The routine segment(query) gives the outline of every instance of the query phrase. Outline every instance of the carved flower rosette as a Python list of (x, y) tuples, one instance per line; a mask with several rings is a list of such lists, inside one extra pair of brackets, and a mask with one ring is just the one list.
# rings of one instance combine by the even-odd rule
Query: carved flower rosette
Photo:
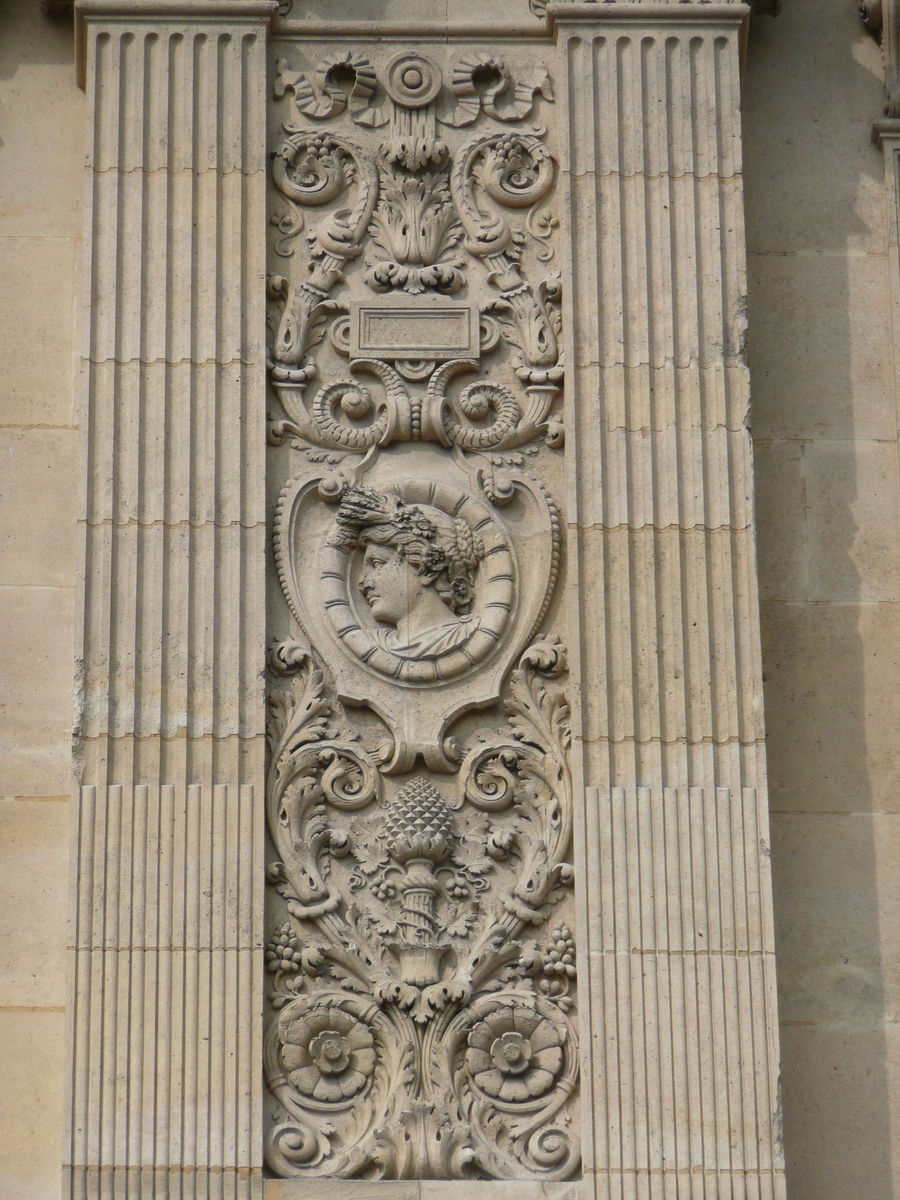
[(578, 1167), (577, 1034), (573, 1018), (576, 947), (564, 915), (571, 906), (572, 787), (567, 759), (570, 736), (566, 699), (551, 682), (565, 670), (562, 646), (548, 641), (528, 649), (508, 681), (507, 730), (475, 739), (454, 778), (416, 770), (396, 780), (381, 775), (363, 741), (350, 731), (345, 711), (327, 696), (324, 678), (309, 651), (295, 643), (276, 645), (271, 659), (283, 682), (270, 697), (272, 752), (266, 815), (278, 858), (268, 869), (287, 916), (266, 948), (275, 1014), (266, 1035), (266, 1072), (277, 1104), (267, 1141), (270, 1162), (279, 1173), (386, 1178), (566, 1178)]
[(269, 648), (267, 819), (274, 854), (269, 865), (266, 1154), (278, 1176), (372, 1179), (570, 1179), (580, 1170), (571, 742), (561, 607), (564, 552), (560, 283), (550, 264), (555, 250), (553, 92), (546, 70), (520, 49), (385, 51), (380, 43), (345, 47), (275, 45), (271, 271), (269, 282), (273, 544), (283, 636)]

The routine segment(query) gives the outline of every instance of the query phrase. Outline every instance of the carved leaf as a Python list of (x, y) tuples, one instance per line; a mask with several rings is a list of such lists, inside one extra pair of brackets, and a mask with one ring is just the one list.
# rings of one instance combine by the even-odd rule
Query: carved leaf
[(377, 834), (364, 834), (354, 833), (351, 849), (351, 854), (363, 872), (368, 876), (372, 876), (388, 863), (389, 859), (388, 854)]
[(484, 815), (480, 815), (461, 838), (454, 860), (469, 873), (477, 876), (485, 874), (493, 868), (495, 864), (485, 851), (490, 829), (489, 821)]
[(471, 913), (463, 912), (446, 926), (446, 932), (451, 938), (458, 939), (466, 939), (476, 924), (476, 917)]
[[(560, 689), (545, 684), (561, 670), (559, 650), (542, 640), (495, 674), (496, 703), (485, 693), (455, 730), (468, 740), (464, 759), (448, 722), (440, 760), (401, 744), (389, 699), (362, 720), (343, 710), (333, 642), (315, 627), (315, 650), (287, 651), (271, 663), (267, 737), (271, 751), (265, 808), (279, 863), (269, 874), (279, 921), (272, 970), (283, 1037), (265, 1064), (278, 1109), (266, 1152), (278, 1173), (313, 1179), (569, 1179), (577, 1169), (577, 1048), (550, 1054), (551, 1070), (510, 1059), (509, 1072), (494, 1048), (508, 1033), (525, 1042), (538, 1019), (556, 1051), (566, 1036), (560, 1010), (574, 1003), (562, 919), (572, 907), (566, 892), (571, 783), (568, 706)], [(412, 50), (376, 81), (373, 69), (353, 52), (295, 72), (280, 61), (276, 87), (295, 122), (273, 156), (273, 179), (281, 197), (274, 238), (285, 255), (298, 248), (289, 277), (275, 276), (269, 299), (278, 307), (270, 374), (283, 412), (274, 417), (270, 437), (298, 468), (289, 488), (308, 489), (309, 505), (335, 504), (329, 529), (354, 535), (342, 545), (325, 533), (328, 509), (303, 524), (298, 509), (279, 501), (278, 571), (311, 573), (312, 591), (288, 602), (298, 626), (316, 625), (311, 605), (327, 603), (329, 620), (347, 596), (349, 611), (361, 616), (358, 583), (375, 614), (362, 561), (397, 515), (397, 482), (421, 449), (384, 448), (395, 442), (428, 442), (429, 468), (425, 484), (449, 488), (451, 472), (460, 471), (460, 493), (493, 515), (509, 546), (490, 547), (497, 530), (464, 507), (403, 499), (404, 534), (422, 541), (423, 577), (462, 626), (506, 605), (503, 628), (494, 628), (497, 666), (508, 647), (542, 626), (557, 575), (563, 524), (541, 478), (548, 455), (542, 440), (521, 454), (495, 455), (495, 471), (481, 454), (510, 450), (544, 438), (562, 375), (558, 278), (531, 283), (526, 271), (557, 171), (539, 129), (503, 128), (552, 96), (545, 68), (531, 51), (517, 52), (516, 77), (493, 52), (471, 51), (451, 79)], [(395, 309), (442, 312), (451, 305), (412, 299), (425, 291), (454, 293), (466, 282), (466, 304), (480, 331), (480, 353), (471, 360), (365, 358), (346, 312), (348, 264), (363, 258), (352, 278), (379, 293), (406, 291)], [(532, 529), (519, 519), (525, 492), (543, 495), (541, 562), (552, 553), (540, 613), (516, 593), (529, 569)], [(401, 101), (414, 79), (446, 89), (424, 111)], [(333, 350), (313, 355), (331, 321), (330, 347), (349, 362), (346, 379), (334, 374)], [(464, 1083), (470, 1050), (489, 1088)], [(458, 101), (439, 141), (435, 121), (442, 121), (449, 88)], [(425, 678), (415, 704), (444, 705)], [(370, 715), (376, 711), (398, 744), (369, 750), (385, 735)], [(486, 1050), (467, 1040), (478, 1022), (489, 1024)], [(462, 673), (495, 670), (467, 652)], [(417, 651), (398, 658), (396, 680), (413, 668)], [(533, 944), (522, 946), (526, 931), (553, 917)], [(388, 94), (377, 112), (368, 106), (377, 84)], [(374, 660), (352, 651), (373, 672), (392, 677)], [(475, 383), (456, 385), (460, 370), (477, 370)], [(479, 120), (472, 137), (450, 131)], [(492, 294), (500, 320), (483, 316)], [(379, 124), (393, 122), (389, 136), (372, 134)], [(360, 372), (377, 378), (371, 389), (356, 378)], [(500, 345), (498, 324), (517, 352)]]

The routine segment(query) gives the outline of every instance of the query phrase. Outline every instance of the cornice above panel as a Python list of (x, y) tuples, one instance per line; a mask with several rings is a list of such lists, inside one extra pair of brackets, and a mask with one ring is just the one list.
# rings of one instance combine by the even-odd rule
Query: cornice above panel
[(181, 22), (194, 25), (205, 22), (234, 23), (269, 22), (278, 12), (278, 0), (75, 0), (75, 68), (77, 85), (84, 90), (86, 83), (87, 20), (97, 20), (120, 24), (152, 21)]
[[(860, 18), (866, 26), (880, 41), (884, 67), (886, 98), (884, 113), (888, 118), (900, 118), (900, 0), (857, 0)], [(873, 129), (873, 141), (878, 139)]]

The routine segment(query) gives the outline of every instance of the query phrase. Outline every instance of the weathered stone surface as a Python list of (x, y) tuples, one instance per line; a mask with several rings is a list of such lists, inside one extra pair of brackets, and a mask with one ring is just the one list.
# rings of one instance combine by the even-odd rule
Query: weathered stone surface
[(803, 1197), (865, 1195), (890, 1198), (897, 1185), (897, 1142), (894, 1121), (900, 1099), (900, 1086), (896, 1066), (900, 1052), (896, 1022), (877, 1028), (857, 1028), (824, 1024), (785, 1026), (782, 1032), (784, 1075), (784, 1129), (802, 1131), (802, 1136), (787, 1134), (788, 1170), (797, 1183), (793, 1194)]
[[(549, 937), (589, 969), (590, 1003), (581, 1021), (597, 1035), (583, 1157), (589, 1175), (613, 1192), (704, 1151), (704, 1166), (783, 1189), (779, 1145), (772, 1133), (777, 1087), (766, 815), (754, 786), (764, 787), (746, 372), (742, 361), (743, 273), (735, 27), (718, 11), (708, 22), (674, 11), (642, 26), (639, 59), (627, 11), (559, 7), (557, 76), (524, 40), (462, 52), (426, 37), (406, 49), (351, 34), (310, 45), (289, 26), (273, 44), (272, 384), (281, 406), (270, 422), (277, 572), (287, 611), (269, 600), (274, 628), (291, 634), (272, 649), (269, 823), (276, 851), (267, 1073), (277, 1103), (267, 1154), (275, 1172), (302, 1177), (348, 1174), (371, 1162), (385, 1175), (567, 1177), (578, 1164), (570, 1137), (551, 1127), (554, 1160), (492, 1134), (491, 1098), (504, 1100), (515, 1138), (516, 1103), (554, 1106), (563, 991), (530, 992), (533, 969), (554, 969), (539, 941), (499, 976), (480, 948), (473, 977), (467, 949), (493, 927), (498, 951), (539, 896), (549, 924), (562, 897), (541, 890), (565, 860), (566, 833), (546, 842), (550, 875), (522, 876), (534, 786), (585, 839), (574, 847), (587, 866), (573, 936)], [(531, 725), (538, 706), (560, 702), (538, 674), (563, 668), (554, 641), (540, 642), (504, 686), (507, 663), (537, 610), (537, 629), (575, 645), (574, 750)], [(500, 1067), (490, 1055), (543, 1020), (550, 1059)], [(469, 344), (473, 385), (455, 383), (469, 310), (489, 317), (481, 347)], [(658, 876), (694, 905), (692, 921), (666, 924)], [(623, 959), (639, 949), (654, 966), (654, 985), (630, 978)], [(412, 1047), (387, 1096), (376, 1064)], [(687, 107), (697, 73), (715, 82), (716, 101)], [(560, 255), (563, 322), (543, 266)], [(699, 1056), (706, 1119), (692, 1110), (693, 1058)], [(422, 826), (421, 864), (410, 876), (406, 841)], [(530, 414), (543, 388), (547, 439)], [(481, 840), (481, 885), (464, 875)], [(546, 138), (517, 128), (528, 118), (547, 126)], [(434, 1049), (424, 1068), (417, 1023)], [(687, 864), (693, 852), (705, 863), (702, 883)], [(497, 692), (515, 721), (509, 742)], [(568, 770), (592, 786), (569, 793)], [(513, 799), (519, 824), (504, 825)]]
[[(76, 813), (70, 1004), (74, 1086), (65, 1153), (74, 1192), (163, 1193), (188, 1179), (196, 1194), (262, 1195), (261, 1153), (285, 1179), (264, 1190), (289, 1200), (308, 1178), (367, 1177), (352, 1187), (405, 1198), (604, 1195), (715, 1170), (721, 1190), (784, 1195), (777, 1127), (777, 1060), (747, 378), (739, 114), (741, 7), (561, 5), (553, 34), (538, 2), (488, 15), (474, 3), (417, 10), (418, 28), (390, 33), (396, 13), (362, 1), (340, 18), (379, 22), (327, 32), (299, 9), (270, 36), (271, 4), (140, 6), (85, 0), (89, 120), (80, 421), (83, 430)], [(265, 934), (261, 906), (264, 797), (273, 851)], [(262, 774), (264, 634), (269, 636), (269, 770)], [(264, 1026), (260, 1019), (264, 940), (270, 969)]]
[(896, 813), (773, 814), (772, 824), (773, 853), (782, 865), (777, 877), (776, 912), (781, 920), (775, 931), (779, 957), (779, 1009), (786, 1024), (822, 1024), (874, 1029), (897, 1021), (900, 1004), (900, 940), (898, 936), (898, 863), (900, 856), (900, 817)]
[[(0, 702), (0, 794), (14, 796), (49, 796), (68, 795), (72, 780), (71, 743), (72, 714), (71, 671), (60, 646), (73, 627), (74, 589), (30, 587), (0, 587), (0, 652), (4, 665), (5, 690)], [(47, 636), (48, 628), (59, 634), (59, 642)]]
[(64, 1146), (65, 1186), (76, 1195), (168, 1194), (172, 1178), (190, 1180), (196, 1195), (261, 1195), (262, 804), (265, 523), (264, 45), (273, 3), (186, 6), (181, 12), (87, 4), (84, 10), (88, 87), (86, 282), (82, 315), (79, 421), (82, 431), (76, 764), (81, 789), (76, 793), (68, 1006), (72, 1081)]
[[(4, 130), (0, 156), (0, 237), (24, 237), (78, 239), (82, 235), (81, 180), (83, 170), (85, 113), (84, 96), (73, 84), (74, 46), (70, 28), (63, 22), (48, 22), (28, 0), (10, 0), (4, 11), (4, 36), (0, 50), (0, 122)], [(60, 294), (71, 305), (73, 295), (71, 283)], [(53, 163), (53, 186), (47, 187), (47, 163)], [(69, 337), (56, 343), (70, 349)], [(35, 315), (43, 307), (35, 303)]]
[(0, 428), (0, 455), (4, 464), (0, 482), (0, 586), (73, 586), (75, 579), (76, 545), (76, 524), (72, 506), (77, 474), (76, 460), (78, 436), (75, 430)]
[[(750, 254), (884, 254), (885, 240), (883, 168), (869, 135), (872, 120), (880, 115), (884, 99), (883, 67), (879, 42), (864, 29), (854, 5), (837, 0), (795, 0), (783, 6), (777, 21), (751, 21), (742, 102), (745, 161), (747, 165), (747, 238)], [(811, 289), (805, 294), (805, 306), (817, 306), (827, 298)], [(758, 381), (757, 363), (753, 364), (754, 391)], [(754, 328), (751, 339), (761, 344)]]
[[(559, 273), (559, 177), (554, 91), (540, 55), (525, 43), (451, 52), (438, 41), (401, 50), (366, 41), (349, 49), (284, 41), (274, 43), (272, 296), (275, 331), (271, 379), (282, 410), (270, 422), (273, 476), (285, 480), (275, 514), (275, 555), (284, 604), (276, 621), (290, 636), (271, 651), (269, 828), (276, 849), (268, 956), (274, 974), (265, 1061), (276, 1125), (267, 1122), (267, 1157), (277, 1174), (310, 1177), (353, 1174), (370, 1162), (387, 1178), (564, 1180), (579, 1172), (579, 1043), (571, 856), (576, 800), (572, 779), (563, 610), (563, 368)], [(348, 74), (349, 99), (330, 81), (339, 69)], [(383, 86), (388, 101), (375, 112), (369, 100)], [(372, 710), (362, 725), (346, 704)]]
[(69, 810), (67, 798), (44, 798), (31, 800), (7, 800), (0, 805), (0, 997), (0, 1008), (61, 1008), (65, 1002), (65, 954), (68, 872), (64, 870), (68, 858)]
[(807, 598), (808, 590), (804, 464), (804, 445), (796, 442), (772, 442), (754, 441), (754, 472), (756, 515), (756, 542), (759, 566), (761, 600), (802, 601)]
[(896, 428), (890, 324), (890, 293), (885, 258), (873, 255), (837, 255), (825, 253), (808, 255), (751, 254), (749, 357), (753, 374), (753, 426), (755, 436), (808, 439), (894, 438)]
[(5, 278), (17, 280), (15, 289), (4, 290), (0, 298), (0, 321), (4, 330), (0, 361), (4, 384), (0, 405), (0, 424), (20, 426), (71, 426), (73, 422), (71, 341), (73, 325), (76, 247), (70, 238), (0, 237), (0, 270)]
[(897, 441), (873, 442), (860, 439), (854, 441), (816, 442), (804, 448), (807, 539), (807, 599), (814, 602), (879, 602), (900, 600), (900, 498), (898, 494)]
[(895, 604), (784, 605), (767, 603), (763, 609), (763, 626), (769, 759), (775, 772), (771, 806), (778, 811), (896, 812), (898, 792), (897, 736), (900, 713), (896, 684), (900, 655), (898, 640), (900, 615)]
[(3, 1056), (7, 1085), (0, 1100), (0, 1174), (6, 1194), (17, 1200), (44, 1200), (49, 1195), (58, 1195), (60, 1188), (61, 1131), (66, 1089), (65, 1058), (65, 1017), (61, 1011), (34, 1011), (27, 1007), (16, 1011), (0, 1011), (0, 1052)]

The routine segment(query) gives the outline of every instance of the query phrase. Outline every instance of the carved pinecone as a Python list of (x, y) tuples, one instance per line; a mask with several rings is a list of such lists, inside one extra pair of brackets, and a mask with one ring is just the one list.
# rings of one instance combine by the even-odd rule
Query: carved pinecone
[(455, 826), (452, 813), (435, 788), (425, 780), (413, 780), (399, 792), (397, 798), (388, 811), (385, 823), (389, 849), (394, 858), (402, 863), (415, 858), (426, 859), (436, 865), (444, 860), (451, 852)]

